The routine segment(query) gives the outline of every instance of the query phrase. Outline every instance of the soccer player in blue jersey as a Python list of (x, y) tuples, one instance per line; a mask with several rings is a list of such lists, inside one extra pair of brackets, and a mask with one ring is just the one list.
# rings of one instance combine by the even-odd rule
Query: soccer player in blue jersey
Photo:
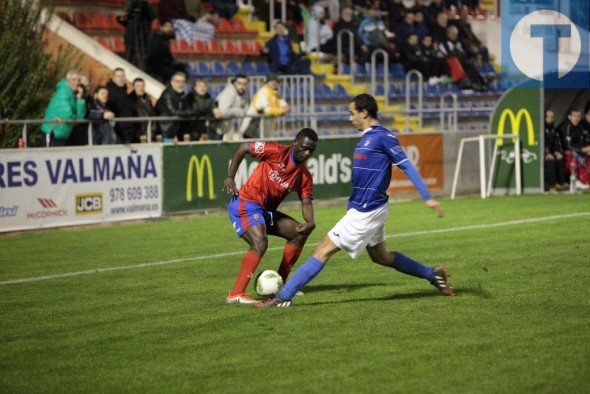
[(372, 261), (378, 264), (395, 269), (403, 273), (427, 280), (446, 296), (454, 296), (445, 267), (441, 265), (430, 268), (398, 252), (388, 251), (385, 242), (385, 225), (389, 212), (388, 196), (386, 192), (391, 180), (392, 164), (401, 169), (412, 182), (429, 208), (442, 215), (442, 210), (439, 202), (432, 198), (423, 180), (407, 156), (395, 135), (379, 123), (377, 115), (378, 109), (377, 102), (371, 95), (362, 94), (355, 97), (349, 104), (349, 119), (355, 128), (362, 132), (362, 136), (354, 151), (352, 177), (353, 190), (348, 202), (348, 209), (345, 215), (328, 233), (320, 242), (308, 260), (293, 274), (284, 287), (275, 297), (256, 303), (253, 307), (289, 307), (294, 295), (322, 271), (329, 258), (342, 249), (355, 260), (365, 248)]

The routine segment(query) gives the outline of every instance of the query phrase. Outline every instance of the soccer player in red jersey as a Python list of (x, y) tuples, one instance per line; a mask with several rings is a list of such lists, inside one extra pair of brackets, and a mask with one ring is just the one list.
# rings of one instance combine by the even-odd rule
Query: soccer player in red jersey
[[(289, 146), (271, 142), (257, 141), (242, 143), (237, 149), (233, 157), (228, 174), (224, 182), (223, 190), (234, 195), (228, 206), (228, 214), (238, 236), (246, 241), (251, 246), (241, 261), (241, 268), (234, 286), (226, 298), (226, 303), (237, 304), (251, 304), (257, 301), (244, 292), (252, 276), (268, 247), (268, 235), (278, 236), (287, 240), (278, 272), (285, 281), (300, 254), (308, 236), (315, 229), (315, 222), (312, 201), (312, 177), (305, 162), (315, 151), (319, 136), (313, 129), (303, 128), (296, 136), (293, 144)], [(297, 192), (301, 201), (302, 215), (306, 223), (301, 223), (276, 209), (290, 192)], [(260, 160), (258, 166), (238, 192), (234, 178), (239, 166), (247, 153)]]

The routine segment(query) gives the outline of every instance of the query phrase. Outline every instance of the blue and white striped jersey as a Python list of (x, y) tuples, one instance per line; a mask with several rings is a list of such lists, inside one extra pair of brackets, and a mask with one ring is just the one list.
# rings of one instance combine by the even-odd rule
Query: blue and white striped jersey
[(348, 203), (348, 209), (355, 209), (362, 212), (369, 212), (388, 202), (387, 190), (391, 181), (392, 164), (402, 169), (415, 186), (425, 201), (432, 199), (421, 177), (414, 167), (394, 134), (379, 123), (364, 131), (360, 141), (355, 148), (353, 158), (352, 180), (353, 190)]

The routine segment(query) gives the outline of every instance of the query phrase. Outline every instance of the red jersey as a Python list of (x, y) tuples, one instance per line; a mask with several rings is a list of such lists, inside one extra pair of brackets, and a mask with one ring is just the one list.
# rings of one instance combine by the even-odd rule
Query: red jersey
[(305, 163), (295, 163), (292, 152), (292, 146), (286, 146), (273, 142), (253, 141), (250, 146), (250, 153), (252, 157), (261, 159), (255, 170), (239, 191), (239, 197), (244, 200), (257, 203), (268, 210), (276, 210), (280, 204), (289, 193), (293, 191), (297, 192), (300, 199), (312, 199), (312, 177)]

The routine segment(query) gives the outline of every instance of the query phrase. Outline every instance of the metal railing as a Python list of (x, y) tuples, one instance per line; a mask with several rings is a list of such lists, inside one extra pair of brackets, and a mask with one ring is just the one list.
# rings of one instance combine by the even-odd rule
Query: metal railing
[(342, 40), (342, 36), (346, 34), (349, 39), (349, 67), (351, 79), (351, 83), (354, 84), (355, 82), (354, 69), (355, 61), (354, 34), (351, 30), (347, 29), (342, 29), (337, 35), (337, 50), (338, 72), (339, 75), (344, 75), (344, 62), (342, 61), (343, 57)]
[(384, 94), (385, 98), (384, 105), (388, 107), (389, 99), (389, 55), (385, 50), (381, 49), (375, 49), (371, 55), (371, 91), (373, 96), (377, 95), (376, 94), (376, 89), (377, 67), (377, 56), (380, 55), (383, 57), (384, 66), (383, 79)]
[(405, 109), (407, 115), (405, 121), (405, 130), (407, 133), (410, 129), (409, 124), (410, 120), (410, 116), (414, 111), (411, 110), (411, 84), (412, 77), (414, 74), (417, 78), (417, 91), (418, 103), (417, 107), (418, 121), (418, 127), (420, 130), (423, 126), (422, 113), (423, 115), (423, 77), (422, 73), (417, 70), (411, 70), (406, 74), (405, 83)]
[[(458, 97), (456, 93), (450, 92), (446, 92), (441, 95), (440, 100), (440, 130), (457, 130), (458, 120), (457, 111), (458, 113)], [(445, 111), (446, 109), (445, 102), (447, 97), (450, 97), (452, 101), (452, 106), (450, 111)], [(446, 115), (447, 125), (445, 128), (445, 116)]]

